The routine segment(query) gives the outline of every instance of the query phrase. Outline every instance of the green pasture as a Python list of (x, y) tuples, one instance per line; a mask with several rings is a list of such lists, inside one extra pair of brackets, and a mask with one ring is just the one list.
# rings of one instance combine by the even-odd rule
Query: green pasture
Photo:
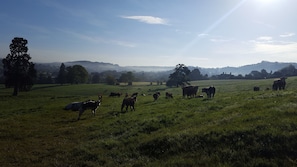
[[(100, 84), (66, 85), (34, 85), (31, 92), (20, 92), (18, 97), (11, 96), (13, 90), (0, 87), (0, 166), (55, 166), (59, 167), (70, 166), (74, 167), (87, 166), (129, 166), (133, 167), (152, 166), (184, 167), (197, 166), (297, 166), (297, 77), (289, 77), (287, 81), (287, 89), (283, 91), (271, 91), (273, 79), (257, 80), (215, 80), (195, 81), (190, 84), (199, 86), (199, 95), (202, 87), (216, 86), (216, 94), (214, 99), (200, 98), (183, 98), (181, 88), (169, 88), (164, 85), (159, 85), (147, 83), (135, 83), (131, 86), (122, 85), (112, 86)], [(62, 110), (66, 105), (72, 102), (91, 99), (96, 100), (100, 94), (104, 98), (94, 118), (88, 109), (82, 116), (77, 122), (78, 112)], [(125, 93), (131, 94), (135, 92), (139, 93), (135, 107), (136, 111), (121, 112), (120, 108)], [(124, 93), (122, 97), (108, 97), (111, 91)], [(158, 91), (162, 93), (158, 101), (153, 101), (152, 94)], [(173, 93), (174, 99), (165, 99), (165, 92)], [(260, 86), (260, 92), (253, 92), (254, 86)]]

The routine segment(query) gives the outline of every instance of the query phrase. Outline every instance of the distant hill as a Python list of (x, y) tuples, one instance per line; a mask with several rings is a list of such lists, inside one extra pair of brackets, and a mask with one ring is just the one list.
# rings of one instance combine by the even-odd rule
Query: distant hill
[[(290, 63), (276, 62), (262, 61), (262, 62), (255, 64), (248, 65), (237, 67), (210, 68), (187, 66), (191, 70), (195, 68), (199, 68), (200, 72), (204, 75), (207, 74), (210, 76), (224, 73), (236, 75), (242, 74), (243, 75), (248, 74), (252, 71), (260, 71), (264, 69), (269, 73), (274, 72), (290, 65), (291, 64), (297, 68), (297, 63)], [(70, 62), (66, 62), (64, 63), (66, 66), (81, 65), (86, 68), (88, 72), (101, 72), (110, 70), (113, 71), (120, 71), (151, 72), (161, 72), (174, 70), (175, 66), (120, 66), (116, 64), (100, 62), (82, 61), (72, 61)], [(54, 73), (58, 72), (61, 65), (59, 61), (54, 63), (35, 63), (35, 68), (39, 71), (44, 71)], [(1, 62), (0, 69), (3, 67)]]
[(260, 71), (263, 69), (265, 69), (268, 73), (277, 71), (292, 64), (293, 65), (297, 68), (297, 63), (286, 63), (276, 62), (262, 61), (262, 62), (255, 64), (248, 65), (237, 67), (232, 67), (214, 68), (199, 68), (200, 72), (203, 74), (208, 74), (209, 76), (213, 75), (222, 74), (223, 72), (228, 74), (230, 73), (234, 75), (238, 75), (241, 74), (243, 75), (248, 74), (252, 71)]
[[(148, 72), (152, 72), (169, 71), (175, 68), (176, 67), (171, 67), (151, 66), (120, 66), (116, 64), (100, 62), (82, 61), (73, 61), (71, 62), (64, 62), (65, 66), (81, 65), (81, 66), (85, 67), (88, 72), (94, 72), (113, 71), (125, 71)], [(53, 72), (56, 72), (60, 67), (62, 63), (54, 62), (56, 63), (36, 63), (35, 66), (37, 70)]]

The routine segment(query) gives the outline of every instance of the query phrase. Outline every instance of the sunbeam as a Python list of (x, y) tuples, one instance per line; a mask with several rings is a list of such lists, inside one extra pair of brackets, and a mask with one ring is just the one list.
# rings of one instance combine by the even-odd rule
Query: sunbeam
[[(248, 0), (243, 0), (241, 1), (229, 11), (221, 17), (218, 20), (208, 27), (207, 28), (202, 34), (208, 34), (214, 29), (217, 27), (226, 19), (235, 11), (247, 1)], [(178, 53), (176, 57), (177, 60), (180, 57), (184, 56), (185, 53), (197, 43), (200, 39), (204, 38), (204, 36), (198, 35), (196, 36), (195, 36), (193, 40), (188, 43), (182, 48), (181, 49)]]

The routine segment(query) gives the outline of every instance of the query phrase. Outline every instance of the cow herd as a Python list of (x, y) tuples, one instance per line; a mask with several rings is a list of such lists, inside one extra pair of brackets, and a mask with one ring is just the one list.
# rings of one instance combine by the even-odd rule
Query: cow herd
[[(89, 100), (81, 102), (73, 102), (65, 106), (64, 109), (67, 110), (79, 111), (79, 114), (77, 120), (79, 120), (84, 111), (90, 109), (92, 112), (95, 117), (95, 115), (96, 111), (101, 104), (102, 100), (102, 96), (98, 96), (98, 100)], [(134, 93), (130, 96), (126, 93), (121, 105), (121, 111), (122, 113), (125, 108), (125, 111), (128, 111), (129, 106), (131, 111), (135, 111), (135, 104), (137, 100), (138, 93)], [(182, 88), (182, 93), (183, 97), (192, 98), (199, 97), (203, 97), (203, 95), (197, 96), (198, 88), (198, 86), (186, 86)], [(213, 98), (215, 93), (215, 88), (212, 86), (208, 88), (203, 88), (202, 91), (206, 93), (208, 98)], [(111, 92), (108, 97), (121, 97), (123, 93), (117, 92)], [(157, 101), (161, 95), (161, 93), (160, 92), (156, 92), (152, 95), (154, 101)], [(173, 94), (168, 92), (165, 93), (165, 98), (169, 99), (173, 99)], [(145, 96), (145, 93), (140, 95)]]
[[(78, 121), (85, 110), (90, 109), (92, 112), (94, 116), (98, 107), (101, 105), (102, 97), (103, 96), (98, 96), (98, 100), (89, 100), (82, 102), (73, 102), (67, 105), (64, 109), (67, 110), (79, 111), (78, 119)], [(130, 96), (126, 93), (121, 105), (121, 111), (122, 113), (125, 107), (125, 111), (128, 111), (129, 106), (131, 111), (135, 111), (135, 104), (137, 100), (138, 93), (134, 93)], [(199, 86), (193, 86), (189, 85), (191, 86), (186, 86), (182, 87), (182, 97), (185, 98), (199, 98), (204, 96), (202, 95), (197, 95), (198, 90)], [(273, 90), (285, 90), (286, 82), (284, 77), (274, 81), (272, 87)], [(216, 92), (216, 88), (214, 86), (210, 86), (210, 87), (201, 89), (201, 93), (206, 93), (208, 99), (214, 98)], [(157, 101), (161, 95), (161, 93), (160, 92), (156, 92), (152, 94), (153, 100), (153, 101)], [(122, 93), (116, 92), (111, 92), (109, 96), (110, 97), (121, 97)], [(165, 98), (169, 99), (173, 99), (173, 94), (168, 92), (165, 93)], [(261, 87), (255, 86), (253, 91), (259, 91)], [(145, 93), (140, 95), (145, 96)]]

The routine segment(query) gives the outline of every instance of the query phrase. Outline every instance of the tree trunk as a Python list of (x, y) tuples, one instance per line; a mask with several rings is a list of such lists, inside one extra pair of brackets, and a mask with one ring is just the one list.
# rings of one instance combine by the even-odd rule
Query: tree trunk
[(13, 96), (17, 96), (18, 95), (19, 87), (19, 82), (15, 83), (14, 87)]

